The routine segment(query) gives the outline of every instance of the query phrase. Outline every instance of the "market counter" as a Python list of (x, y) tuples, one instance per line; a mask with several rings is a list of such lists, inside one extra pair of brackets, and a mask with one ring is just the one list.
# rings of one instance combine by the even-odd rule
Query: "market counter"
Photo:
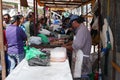
[(25, 59), (11, 72), (5, 80), (73, 80), (72, 77), (69, 65), (68, 59), (67, 58), (65, 62), (52, 62), (51, 61), (50, 66), (29, 66), (26, 60)]

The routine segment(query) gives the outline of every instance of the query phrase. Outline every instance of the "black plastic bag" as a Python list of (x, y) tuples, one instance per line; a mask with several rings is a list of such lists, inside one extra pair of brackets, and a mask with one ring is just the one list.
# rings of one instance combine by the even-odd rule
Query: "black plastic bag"
[(49, 66), (50, 64), (50, 54), (49, 53), (45, 53), (47, 54), (43, 56), (44, 55), (40, 56), (42, 55), (37, 55), (37, 56), (29, 60), (28, 61), (28, 65), (31, 66)]

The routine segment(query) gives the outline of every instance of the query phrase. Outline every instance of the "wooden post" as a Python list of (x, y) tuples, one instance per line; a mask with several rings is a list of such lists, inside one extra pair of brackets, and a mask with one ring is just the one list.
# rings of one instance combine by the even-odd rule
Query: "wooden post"
[(0, 50), (1, 58), (2, 72), (2, 80), (5, 80), (6, 75), (6, 71), (5, 58), (4, 48), (3, 39), (3, 29), (2, 25), (3, 27), (2, 14), (2, 0), (0, 0)]

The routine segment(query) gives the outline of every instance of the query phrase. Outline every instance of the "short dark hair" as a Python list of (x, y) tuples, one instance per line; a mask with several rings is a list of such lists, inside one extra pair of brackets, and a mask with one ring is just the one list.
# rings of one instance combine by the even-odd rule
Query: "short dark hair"
[(8, 16), (9, 19), (12, 17), (8, 14), (4, 14), (3, 16)]
[(12, 16), (10, 23), (11, 21), (11, 25), (12, 24), (19, 20), (20, 20), (20, 19), (19, 15), (16, 15)]
[(28, 13), (27, 18), (31, 18), (32, 16), (33, 14), (34, 16), (34, 12), (29, 12), (29, 15)]
[(20, 19), (24, 17), (23, 15), (18, 15)]
[(82, 15), (80, 16), (75, 20), (79, 23), (83, 23), (85, 20), (85, 19)]
[(28, 19), (31, 18), (33, 14), (34, 16), (34, 12), (29, 12), (27, 16), (26, 17), (26, 21), (30, 20)]

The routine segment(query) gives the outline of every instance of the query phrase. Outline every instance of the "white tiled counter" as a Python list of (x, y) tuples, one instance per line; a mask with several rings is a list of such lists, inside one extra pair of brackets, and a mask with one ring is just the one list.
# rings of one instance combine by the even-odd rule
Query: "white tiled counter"
[(67, 58), (65, 62), (52, 62), (51, 61), (50, 66), (29, 66), (26, 60), (25, 59), (11, 72), (5, 80), (73, 80), (72, 77), (69, 65), (68, 59)]

